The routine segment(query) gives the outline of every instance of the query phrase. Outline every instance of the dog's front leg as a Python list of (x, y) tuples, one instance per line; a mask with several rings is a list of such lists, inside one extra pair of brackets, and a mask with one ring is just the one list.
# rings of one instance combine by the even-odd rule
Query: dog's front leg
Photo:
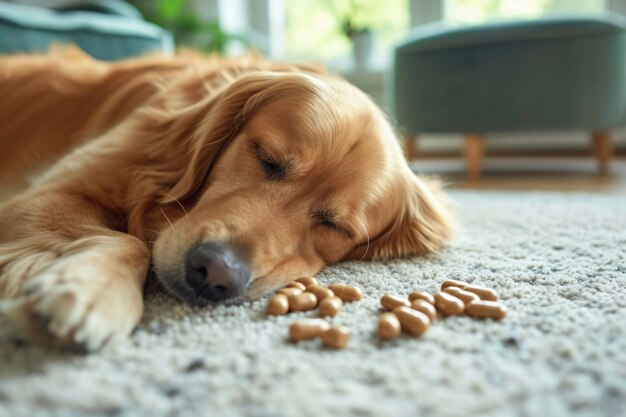
[(131, 235), (111, 229), (107, 211), (85, 198), (60, 192), (42, 194), (31, 192), (0, 207), (0, 277), (0, 309), (25, 335), (40, 341), (81, 347), (92, 350), (126, 339), (144, 312), (142, 292), (149, 262), (149, 254), (145, 243)]

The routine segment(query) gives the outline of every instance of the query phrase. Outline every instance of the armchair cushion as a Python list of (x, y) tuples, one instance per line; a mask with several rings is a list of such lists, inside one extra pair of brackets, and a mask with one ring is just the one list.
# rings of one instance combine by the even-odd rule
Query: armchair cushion
[(501, 22), (465, 27), (448, 27), (439, 23), (420, 28), (395, 49), (394, 86), (394, 108), (397, 121), (411, 134), (426, 132), (475, 132), (565, 129), (608, 129), (622, 125), (626, 111), (626, 20), (621, 16), (607, 13), (596, 15), (564, 15), (527, 21)]
[[(116, 60), (155, 51), (170, 53), (173, 49), (173, 39), (169, 32), (157, 26), (139, 19), (138, 11), (134, 17), (128, 8), (135, 10), (129, 5), (125, 5), (124, 10), (110, 10), (106, 13), (81, 10), (75, 5), (68, 10), (54, 10), (26, 5), (0, 2), (0, 54), (24, 52), (46, 52), (52, 44), (74, 44), (95, 58), (105, 60)], [(83, 5), (88, 8), (97, 7), (97, 2), (89, 1)]]

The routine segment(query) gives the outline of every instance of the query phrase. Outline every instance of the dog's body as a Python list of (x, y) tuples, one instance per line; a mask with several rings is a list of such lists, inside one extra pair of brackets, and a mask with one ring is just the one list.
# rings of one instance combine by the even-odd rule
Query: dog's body
[(239, 296), (258, 296), (297, 277), (316, 273), (322, 266), (345, 259), (378, 258), (428, 253), (438, 249), (450, 235), (452, 221), (437, 189), (411, 174), (387, 120), (365, 95), (345, 82), (318, 69), (250, 58), (230, 60), (189, 56), (144, 58), (113, 64), (98, 62), (74, 52), (44, 56), (19, 56), (0, 58), (0, 179), (43, 172), (28, 189), (0, 206), (0, 296), (4, 313), (31, 336), (84, 345), (91, 350), (126, 337), (141, 317), (143, 284), (151, 261), (158, 279), (172, 293), (195, 304)]

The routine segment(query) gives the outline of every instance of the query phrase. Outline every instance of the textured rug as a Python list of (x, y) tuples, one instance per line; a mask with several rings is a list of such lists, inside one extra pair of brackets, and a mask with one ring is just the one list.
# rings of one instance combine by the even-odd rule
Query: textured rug
[[(375, 263), (345, 263), (323, 270), (318, 277), (322, 283), (347, 282), (360, 286), (366, 295), (364, 301), (347, 305), (334, 321), (349, 327), (353, 336), (347, 349), (338, 352), (323, 350), (315, 340), (294, 345), (285, 341), (289, 323), (314, 313), (301, 313), (280, 317), (265, 318), (266, 299), (235, 306), (191, 309), (154, 290), (148, 291), (146, 316), (129, 342), (112, 351), (86, 356), (50, 351), (18, 343), (0, 329), (0, 416), (245, 416), (258, 417), (303, 416), (589, 416), (624, 416), (626, 411), (626, 196), (583, 194), (457, 192), (451, 193), (464, 226), (452, 246), (437, 256)], [(508, 317), (499, 322), (456, 317), (438, 320), (422, 338), (403, 337), (391, 342), (381, 342), (375, 335), (379, 296), (385, 293), (405, 294), (416, 289), (434, 292), (445, 278), (461, 279), (495, 288), (509, 309)]]

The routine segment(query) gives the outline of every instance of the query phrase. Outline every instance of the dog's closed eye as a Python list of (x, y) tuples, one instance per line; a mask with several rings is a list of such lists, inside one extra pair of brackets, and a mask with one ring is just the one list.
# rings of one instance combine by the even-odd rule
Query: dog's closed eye
[(334, 230), (347, 237), (351, 239), (352, 234), (345, 228), (336, 223), (334, 219), (334, 215), (331, 211), (324, 209), (318, 209), (313, 212), (313, 219), (317, 222), (318, 226), (328, 229)]
[(281, 181), (285, 179), (288, 170), (291, 165), (291, 161), (282, 162), (278, 160), (262, 148), (257, 144), (255, 144), (256, 152), (262, 168), (265, 174), (267, 179), (271, 181)]
[(281, 166), (277, 163), (271, 160), (261, 159), (261, 164), (264, 171), (268, 179), (275, 181), (279, 181), (283, 180), (285, 176), (285, 172)]

